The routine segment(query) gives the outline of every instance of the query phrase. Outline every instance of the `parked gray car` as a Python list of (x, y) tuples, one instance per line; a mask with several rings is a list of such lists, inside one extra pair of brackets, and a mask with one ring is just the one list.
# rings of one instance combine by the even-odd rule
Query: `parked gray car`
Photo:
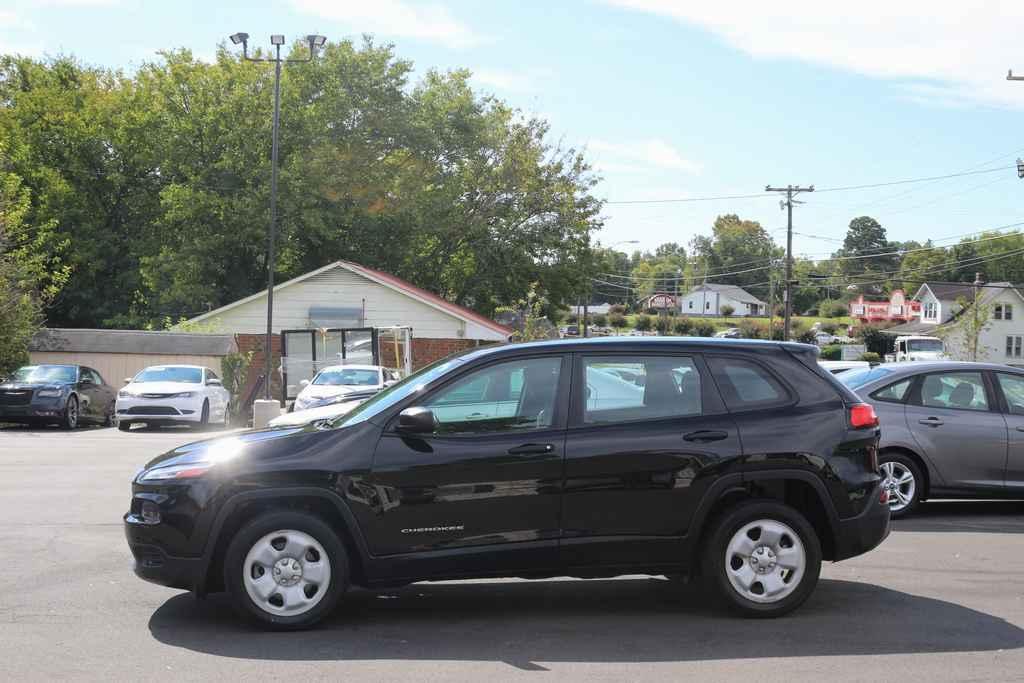
[(879, 461), (890, 495), (891, 514), (894, 518), (910, 514), (923, 500), (939, 498), (1024, 498), (1024, 370), (996, 364), (936, 361), (886, 364), (863, 370), (850, 370), (835, 377), (872, 405), (879, 417), (881, 429)]

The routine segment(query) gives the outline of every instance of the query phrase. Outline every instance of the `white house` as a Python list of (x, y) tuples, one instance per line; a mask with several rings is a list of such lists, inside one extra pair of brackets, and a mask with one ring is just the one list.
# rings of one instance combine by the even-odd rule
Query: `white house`
[[(970, 315), (976, 289), (969, 283), (924, 283), (912, 298), (921, 304), (920, 320), (886, 329), (886, 333), (894, 335), (927, 335), (943, 337), (948, 355), (955, 360), (972, 360), (963, 330), (956, 324), (963, 316)], [(1007, 282), (993, 282), (977, 289), (978, 303), (988, 311), (988, 319), (979, 337), (977, 360), (991, 362), (1024, 365), (1024, 298), (1018, 288)]]
[(681, 315), (706, 316), (718, 317), (722, 315), (722, 307), (729, 305), (733, 310), (732, 316), (760, 316), (767, 315), (767, 304), (738, 286), (732, 285), (709, 283), (704, 283), (695, 287), (680, 299), (680, 311)]
[[(405, 351), (383, 338), (393, 334), (392, 328), (407, 328), (411, 336), (409, 366), (417, 368), (454, 352), (481, 344), (507, 341), (513, 330), (467, 308), (455, 304), (392, 275), (348, 261), (337, 261), (275, 286), (271, 354), (285, 357), (279, 390), (286, 400), (295, 397), (302, 379), (310, 379), (317, 367), (333, 362), (369, 362), (376, 357), (383, 364), (399, 367), (406, 364)], [(268, 293), (264, 290), (186, 321), (181, 327), (185, 329), (196, 328), (235, 335), (240, 350), (255, 352), (249, 379), (253, 381), (265, 362), (264, 352)]]

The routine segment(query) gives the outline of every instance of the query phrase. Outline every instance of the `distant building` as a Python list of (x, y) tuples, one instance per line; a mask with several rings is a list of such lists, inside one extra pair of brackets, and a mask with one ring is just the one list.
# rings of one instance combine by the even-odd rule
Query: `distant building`
[(885, 323), (901, 323), (910, 322), (919, 318), (921, 314), (921, 302), (913, 300), (908, 301), (904, 291), (900, 289), (892, 290), (889, 301), (865, 301), (863, 295), (849, 304), (849, 315), (864, 324)]
[[(948, 353), (953, 360), (968, 360), (968, 345), (961, 332), (955, 329), (955, 322), (964, 315), (970, 315), (976, 289), (969, 283), (924, 283), (915, 294), (912, 300), (920, 305), (920, 319), (885, 329), (886, 334), (942, 336)], [(978, 360), (1024, 366), (1024, 298), (1018, 288), (1008, 282), (993, 282), (977, 289), (978, 302), (989, 309), (989, 319), (980, 335)]]
[(677, 300), (673, 295), (665, 293), (657, 293), (642, 299), (639, 303), (641, 310), (648, 310), (674, 312), (678, 310)]
[(740, 287), (733, 285), (709, 283), (704, 283), (695, 287), (680, 300), (679, 305), (681, 314), (685, 315), (718, 317), (722, 315), (721, 309), (727, 305), (732, 308), (734, 316), (767, 316), (767, 304)]

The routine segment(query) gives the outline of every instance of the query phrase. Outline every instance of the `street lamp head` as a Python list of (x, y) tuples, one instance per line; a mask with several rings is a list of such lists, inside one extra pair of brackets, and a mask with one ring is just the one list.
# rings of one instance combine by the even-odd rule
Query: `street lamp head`
[(246, 43), (250, 35), (241, 31), (230, 36), (232, 43), (236, 45)]
[(307, 36), (307, 40), (311, 47), (314, 49), (322, 47), (326, 41), (326, 36), (311, 34)]
[(271, 45), (279, 46), (285, 44), (285, 37), (279, 34), (275, 34), (270, 37)]

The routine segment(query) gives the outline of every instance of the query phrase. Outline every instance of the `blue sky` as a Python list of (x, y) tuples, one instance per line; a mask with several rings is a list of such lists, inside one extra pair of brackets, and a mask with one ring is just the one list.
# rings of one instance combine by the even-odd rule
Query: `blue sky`
[[(897, 240), (951, 237), (1024, 220), (1024, 184), (1010, 167), (1024, 151), (1024, 84), (1005, 81), (1006, 68), (1016, 66), (1024, 73), (1024, 46), (1017, 38), (1024, 21), (1024, 2), (978, 2), (945, 10), (945, 3), (864, 1), (849, 15), (822, 2), (712, 4), (669, 0), (587, 0), (498, 2), (385, 0), (284, 0), (263, 6), (250, 2), (134, 2), (130, 0), (4, 0), (0, 6), (0, 51), (38, 55), (70, 52), (86, 62), (130, 70), (162, 48), (187, 47), (206, 59), (232, 31), (250, 32), (254, 44), (265, 44), (273, 31), (294, 38), (314, 31), (334, 40), (370, 33), (416, 63), (417, 70), (470, 68), (480, 89), (494, 93), (525, 112), (549, 119), (554, 138), (585, 149), (604, 178), (596, 194), (611, 201), (663, 199), (758, 193), (767, 185), (814, 184), (819, 188), (867, 184), (991, 168), (1001, 171), (918, 184), (808, 195), (795, 215), (795, 251), (818, 255), (834, 250), (852, 216), (874, 215)], [(737, 213), (775, 231), (786, 223), (776, 197), (673, 204), (607, 204), (601, 241), (607, 245), (634, 239), (649, 250), (667, 240), (687, 244), (695, 234), (707, 233), (718, 213)], [(783, 244), (784, 231), (773, 234)]]

